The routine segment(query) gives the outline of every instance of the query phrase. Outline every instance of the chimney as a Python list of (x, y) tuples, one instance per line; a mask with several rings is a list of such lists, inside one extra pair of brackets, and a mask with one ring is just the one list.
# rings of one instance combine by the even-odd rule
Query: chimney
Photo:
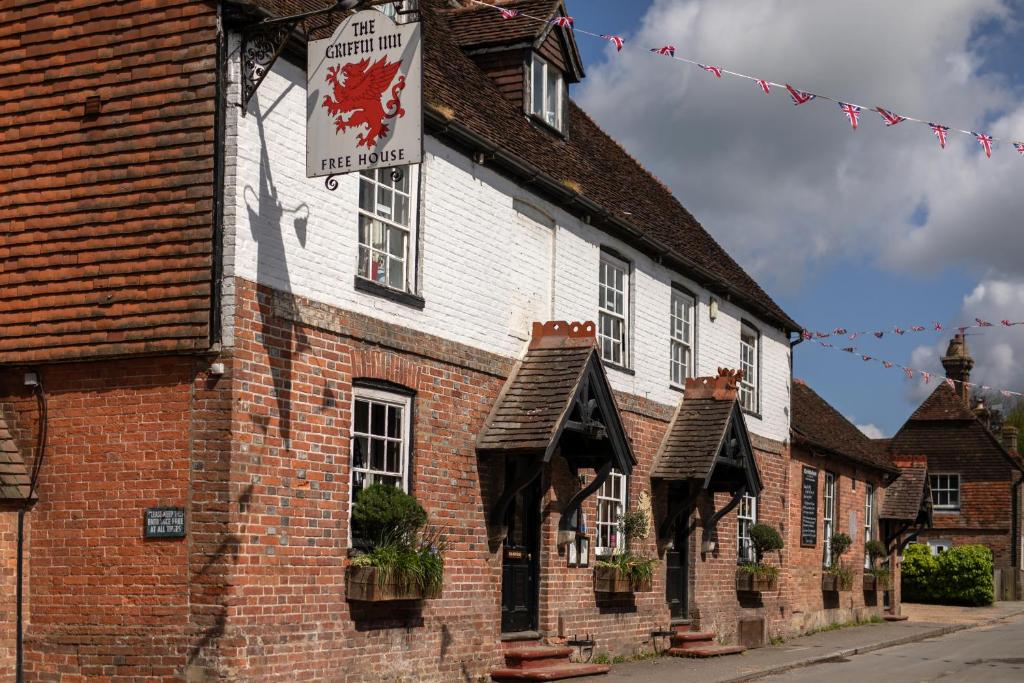
[(957, 382), (956, 390), (967, 407), (971, 409), (969, 391), (967, 384), (970, 378), (970, 373), (974, 362), (969, 352), (964, 333), (958, 332), (950, 342), (946, 354), (941, 360), (946, 373), (946, 377)]
[(977, 419), (981, 421), (984, 426), (991, 431), (991, 413), (983, 397), (979, 397), (976, 405), (973, 410), (973, 412)]
[(1011, 425), (1005, 423), (1002, 429), (1002, 441), (1007, 450), (1013, 453), (1018, 453), (1018, 429)]
[(710, 398), (721, 401), (731, 401), (736, 399), (738, 391), (738, 383), (742, 377), (742, 371), (723, 368), (718, 368), (718, 377), (700, 377), (687, 379), (684, 393), (685, 399), (702, 398)]

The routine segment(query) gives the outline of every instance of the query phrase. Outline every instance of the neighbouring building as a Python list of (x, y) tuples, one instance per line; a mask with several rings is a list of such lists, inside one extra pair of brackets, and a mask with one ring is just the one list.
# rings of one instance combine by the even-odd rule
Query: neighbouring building
[[(0, 676), (15, 668), (18, 546), (22, 544), (25, 679), (442, 681), (488, 677), (523, 643), (559, 644), (622, 655), (670, 646), (680, 627), (752, 646), (870, 608), (858, 595), (841, 610), (796, 576), (821, 568), (825, 505), (817, 511), (814, 547), (798, 548), (796, 507), (805, 465), (841, 476), (830, 523), (873, 535), (884, 486), (898, 472), (860, 444), (833, 441), (849, 424), (830, 413), (823, 434), (790, 421), (799, 404), (789, 370), (799, 328), (662, 185), (569, 99), (567, 86), (585, 76), (571, 30), (550, 20), (566, 14), (559, 0), (519, 0), (503, 4), (548, 21), (498, 20), (494, 9), (467, 2), (424, 0), (396, 18), (422, 21), (424, 40), (424, 161), (418, 165), (339, 177), (334, 192), (305, 174), (306, 38), (327, 35), (346, 13), (337, 11), (259, 34), (260, 20), (334, 7), (330, 0), (74, 2), (18, 4), (0, 20), (0, 39), (17, 68), (4, 77), (7, 130), (0, 139), (4, 232), (0, 302)], [(443, 596), (421, 603), (380, 605), (346, 599), (350, 505), (357, 491), (377, 481), (412, 492), (449, 537)], [(625, 547), (616, 520), (632, 509), (649, 510), (650, 532), (633, 549), (659, 559), (650, 592), (595, 593), (594, 562)], [(777, 527), (786, 539), (778, 588), (758, 595), (736, 590), (736, 563), (750, 558), (749, 528), (758, 521)], [(245, 106), (240, 82), (257, 73), (266, 77)], [(807, 441), (791, 460), (791, 434)], [(832, 410), (814, 396), (811, 412)]]
[(999, 436), (993, 433), (984, 404), (971, 405), (970, 372), (974, 364), (964, 335), (958, 332), (951, 341), (942, 362), (947, 377), (955, 382), (953, 387), (942, 381), (908, 419), (887, 445), (894, 461), (913, 455), (925, 460), (934, 517), (932, 528), (919, 532), (916, 541), (928, 544), (936, 553), (956, 545), (981, 544), (992, 549), (996, 570), (1006, 570), (1010, 583), (1020, 584), (1020, 571), (1024, 566), (1024, 543), (1021, 483), (1024, 476), (1024, 464), (1018, 451), (1016, 428), (1006, 425)]

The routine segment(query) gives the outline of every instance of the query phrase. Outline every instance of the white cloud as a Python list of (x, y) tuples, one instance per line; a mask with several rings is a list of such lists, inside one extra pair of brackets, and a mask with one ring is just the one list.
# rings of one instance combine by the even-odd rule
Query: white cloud
[(856, 426), (859, 430), (871, 439), (875, 439), (884, 438), (885, 435), (881, 429), (872, 423), (863, 425), (859, 424)]
[[(1024, 242), (1018, 239), (1022, 159), (1007, 144), (987, 160), (974, 139), (954, 134), (943, 151), (927, 126), (908, 122), (886, 129), (876, 113), (865, 110), (855, 133), (834, 103), (820, 99), (796, 108), (783, 91), (766, 97), (753, 82), (727, 77), (719, 80), (701, 70), (638, 50), (627, 50), (592, 68), (577, 94), (585, 109), (670, 186), (710, 231), (757, 276), (774, 285), (798, 286), (809, 269), (822, 268), (839, 255), (866, 259), (899, 271), (933, 272), (950, 263), (978, 266), (980, 271), (1024, 274)], [(1000, 0), (937, 0), (926, 3), (875, 0), (789, 4), (776, 0), (655, 0), (630, 44), (648, 46), (674, 43), (682, 54), (776, 81), (789, 80), (799, 87), (923, 117), (953, 126), (1024, 138), (1024, 106), (1001, 75), (983, 71), (975, 33), (983, 21), (1006, 27), (1012, 14)], [(911, 220), (918, 206), (925, 208), (925, 222)]]

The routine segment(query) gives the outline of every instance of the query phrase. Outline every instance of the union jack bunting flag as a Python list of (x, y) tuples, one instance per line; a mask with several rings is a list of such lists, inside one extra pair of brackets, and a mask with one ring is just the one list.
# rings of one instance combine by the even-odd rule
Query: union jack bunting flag
[(929, 383), (930, 381), (931, 374), (930, 373), (925, 371), (921, 371), (921, 375), (925, 384)]
[(852, 347), (845, 347), (841, 350), (848, 353), (855, 353), (856, 349)]
[(949, 127), (933, 123), (929, 123), (929, 125), (940, 142), (940, 146), (943, 150), (945, 148)]
[(1007, 390), (1003, 390), (1000, 392), (1002, 396), (1006, 398), (1010, 398), (1013, 394), (1014, 393)]
[(934, 331), (942, 331), (943, 328), (941, 323), (939, 322), (935, 322), (933, 323), (934, 327)]
[(905, 334), (905, 330), (899, 327), (894, 327), (894, 333), (898, 335), (902, 335)]
[(1015, 148), (1020, 154), (1024, 155), (1024, 143), (1013, 143), (1013, 144)]
[(564, 28), (572, 28), (574, 24), (574, 19), (570, 16), (558, 16), (550, 21), (555, 25)]
[(948, 386), (950, 388), (956, 390), (955, 383), (952, 379), (946, 378), (944, 380), (944, 384)]
[(812, 100), (816, 97), (814, 94), (797, 90), (792, 86), (786, 83), (786, 87), (792, 98), (795, 106), (798, 106)]
[(1000, 321), (1003, 326), (1008, 327), (1012, 326), (1016, 324), (1007, 319), (1005, 319)]
[(913, 379), (914, 375), (914, 371), (913, 370), (909, 368), (904, 367), (902, 368), (904, 373), (908, 379)]
[(976, 138), (986, 153), (986, 157), (991, 158), (992, 146), (993, 138), (989, 135), (982, 133), (972, 133)]
[(873, 359), (871, 356), (867, 355), (862, 355), (862, 359), (867, 362), (873, 360)]
[(835, 329), (833, 333), (836, 335), (843, 335), (847, 334), (847, 329), (842, 327), (839, 327)]
[(698, 64), (698, 66), (706, 71), (713, 74), (718, 78), (722, 78), (722, 71), (721, 67), (709, 65)]
[(855, 340), (862, 333), (857, 332), (854, 332), (850, 334), (849, 333), (848, 338), (851, 340)]
[(881, 115), (885, 122), (886, 126), (892, 126), (906, 120), (904, 117), (877, 106), (876, 111)]
[(811, 340), (814, 336), (812, 332), (808, 330), (804, 330), (801, 334), (804, 340)]
[(770, 94), (770, 85), (768, 81), (761, 79), (757, 79), (756, 82), (757, 84), (762, 90), (765, 94)]
[(815, 333), (816, 337), (821, 338), (827, 338), (831, 335), (830, 334), (826, 332), (820, 332), (820, 331)]
[(860, 113), (861, 115), (861, 107), (845, 103), (838, 103), (839, 108), (846, 116), (850, 121), (853, 131), (858, 128)]
[(914, 332), (920, 332), (925, 330), (926, 328), (923, 326), (919, 325), (915, 325), (910, 328)]
[(515, 18), (521, 15), (521, 11), (513, 9), (501, 9), (500, 12), (502, 18), (507, 20)]
[(664, 56), (669, 56), (674, 57), (676, 50), (675, 46), (667, 45), (660, 48), (652, 48), (651, 51)]
[(834, 348), (834, 345), (830, 343), (824, 342), (819, 342), (823, 347), (828, 348)]
[(601, 37), (613, 43), (618, 51), (622, 50), (624, 42), (621, 36), (615, 35), (602, 35)]
[(979, 318), (975, 318), (975, 321), (979, 327), (989, 327), (993, 326), (992, 323)]
[(873, 333), (875, 337), (880, 339), (884, 336), (884, 332), (881, 331), (877, 331)]
[(888, 369), (892, 368), (894, 364), (892, 362), (886, 361), (882, 361), (883, 366), (887, 369)]

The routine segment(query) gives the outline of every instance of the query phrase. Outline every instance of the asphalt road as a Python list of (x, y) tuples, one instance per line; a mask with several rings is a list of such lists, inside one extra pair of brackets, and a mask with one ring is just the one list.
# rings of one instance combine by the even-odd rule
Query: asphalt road
[(1024, 616), (1019, 616), (994, 625), (958, 632), (933, 639), (854, 656), (842, 661), (817, 665), (762, 679), (766, 681), (848, 683), (862, 683), (881, 680), (907, 683), (941, 681), (956, 682), (971, 681), (1024, 683)]

